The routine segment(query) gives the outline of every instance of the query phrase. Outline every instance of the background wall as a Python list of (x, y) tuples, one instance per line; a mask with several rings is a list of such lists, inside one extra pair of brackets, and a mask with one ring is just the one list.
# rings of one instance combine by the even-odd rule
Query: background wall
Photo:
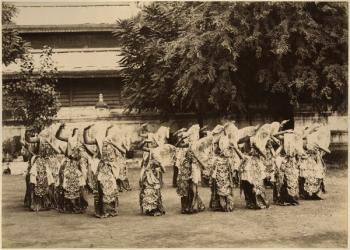
[[(149, 123), (148, 127), (151, 132), (155, 132), (160, 126), (169, 126), (173, 132), (183, 127), (189, 127), (193, 124), (197, 123), (196, 117), (192, 114), (173, 114), (168, 121), (164, 122), (159, 116), (153, 113), (131, 114), (128, 115), (123, 113), (123, 109), (96, 109), (92, 106), (84, 107), (62, 107), (58, 113), (57, 122), (62, 121), (67, 122), (67, 127), (74, 127), (83, 128), (92, 123), (111, 123), (120, 128), (126, 131), (134, 132), (145, 122)], [(328, 125), (331, 131), (331, 150), (335, 152), (341, 151), (346, 152), (347, 159), (348, 141), (348, 117), (337, 113), (329, 113), (321, 115), (308, 111), (297, 111), (294, 115), (294, 127), (298, 127), (310, 125), (314, 122), (319, 122)], [(236, 117), (236, 124), (238, 128), (253, 125), (261, 124), (274, 121), (262, 111), (246, 117)], [(15, 136), (20, 136), (25, 128), (19, 125), (15, 125), (8, 122), (3, 125), (2, 131), (3, 133), (3, 141)], [(213, 116), (203, 120), (210, 130), (218, 124), (224, 122), (221, 118)]]

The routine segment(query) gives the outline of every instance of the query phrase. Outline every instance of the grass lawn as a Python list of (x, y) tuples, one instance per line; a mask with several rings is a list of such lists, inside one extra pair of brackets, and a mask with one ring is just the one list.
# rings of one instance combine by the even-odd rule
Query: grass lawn
[[(55, 211), (49, 211), (36, 213), (27, 211), (23, 206), (23, 199), (25, 191), (24, 176), (3, 176), (2, 190), (2, 248), (43, 248), (74, 247), (87, 248), (91, 247), (108, 248), (143, 247), (141, 248), (164, 247), (178, 248), (183, 247), (203, 247), (207, 248), (218, 247), (308, 247), (347, 247), (347, 169), (335, 170), (328, 170), (326, 184), (327, 193), (322, 201), (300, 201), (300, 206), (282, 207), (272, 205), (268, 210), (247, 210), (244, 206), (244, 197), (239, 195), (239, 189), (235, 190), (235, 202), (236, 210), (231, 213), (227, 213), (206, 211), (202, 213), (191, 215), (180, 215), (180, 200), (171, 184), (172, 172), (170, 168), (164, 177), (166, 185), (163, 189), (163, 201), (167, 215), (159, 217), (149, 217), (140, 215), (138, 199), (139, 192), (138, 185), (139, 169), (130, 169), (129, 178), (134, 191), (120, 194), (120, 213), (118, 217), (103, 219), (93, 218), (93, 196), (88, 197), (90, 206), (86, 214), (77, 215), (69, 214), (60, 214)], [(206, 188), (200, 188), (200, 195), (207, 207), (210, 197), (210, 190)], [(268, 196), (272, 201), (272, 192), (268, 189)]]

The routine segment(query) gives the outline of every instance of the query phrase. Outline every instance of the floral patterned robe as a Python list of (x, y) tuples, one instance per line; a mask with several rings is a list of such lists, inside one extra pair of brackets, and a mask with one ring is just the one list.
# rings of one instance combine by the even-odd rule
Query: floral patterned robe
[(165, 214), (165, 211), (162, 203), (161, 188), (160, 175), (161, 177), (161, 168), (157, 162), (150, 160), (146, 166), (142, 174), (140, 184), (140, 205), (142, 213), (148, 215), (157, 216)]
[(250, 154), (247, 158), (243, 160), (239, 170), (240, 174), (241, 186), (244, 192), (247, 205), (248, 208), (268, 208), (269, 205), (266, 199), (265, 189), (264, 184), (264, 180), (266, 177), (266, 170), (262, 160), (258, 152), (255, 148), (252, 148)]
[(214, 169), (212, 172), (210, 180), (211, 193), (210, 208), (214, 210), (220, 210), (224, 211), (229, 212), (233, 211), (234, 206), (233, 197), (233, 190), (234, 186), (233, 177), (233, 170), (231, 166), (231, 162), (229, 158), (222, 155), (216, 155), (213, 160), (213, 165)]
[(276, 172), (275, 171), (275, 167), (274, 162), (275, 158), (272, 153), (271, 150), (272, 146), (271, 143), (268, 143), (265, 157), (263, 160), (263, 162), (265, 166), (266, 174), (265, 183), (271, 183), (275, 182), (275, 176)]
[(118, 198), (119, 193), (118, 191), (117, 180), (120, 175), (120, 167), (118, 157), (121, 157), (118, 153), (116, 148), (110, 143), (108, 139), (104, 139), (102, 146), (102, 150), (101, 159), (98, 165), (96, 173), (96, 186), (94, 192), (95, 216), (101, 218), (117, 216), (118, 214), (118, 207), (119, 203)]
[(86, 185), (86, 181), (82, 171), (81, 162), (81, 155), (79, 147), (75, 147), (72, 151), (71, 155), (66, 158), (60, 169), (59, 177), (60, 182), (59, 209), (60, 212), (69, 213), (80, 213), (84, 212), (88, 205), (86, 198), (84, 194), (84, 188)]
[(324, 182), (326, 170), (321, 157), (319, 149), (310, 149), (306, 151), (307, 157), (301, 158), (300, 169), (300, 195), (304, 198), (308, 199), (309, 198), (319, 198), (321, 192), (325, 192), (324, 189)]
[(116, 164), (118, 165), (119, 171), (119, 176), (117, 182), (119, 190), (120, 191), (130, 191), (131, 189), (128, 178), (128, 170), (125, 158), (119, 150), (115, 150), (116, 156), (115, 161), (116, 159)]
[(181, 199), (181, 209), (182, 213), (192, 213), (204, 211), (205, 207), (198, 193), (198, 178), (200, 178), (200, 172), (198, 173), (198, 166), (193, 167), (193, 164), (199, 164), (195, 158), (192, 151), (189, 149), (187, 149), (184, 159), (180, 165), (179, 170), (177, 181), (177, 192)]
[(51, 162), (50, 158), (54, 154), (49, 144), (44, 141), (40, 139), (39, 150), (39, 155), (31, 159), (31, 166), (29, 170), (29, 185), (30, 201), (27, 203), (32, 211), (36, 211), (47, 210), (53, 207), (55, 205), (51, 202), (53, 201), (54, 187), (54, 180), (53, 175), (51, 169)]
[(299, 176), (299, 163), (296, 156), (287, 155), (280, 158), (281, 164), (277, 170), (276, 177), (276, 197), (274, 198), (277, 203), (281, 205), (293, 205), (298, 204), (299, 188), (298, 178)]

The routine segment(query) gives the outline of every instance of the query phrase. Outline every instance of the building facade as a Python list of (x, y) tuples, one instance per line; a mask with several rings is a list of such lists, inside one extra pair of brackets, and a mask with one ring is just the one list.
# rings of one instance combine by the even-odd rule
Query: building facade
[[(62, 106), (57, 116), (57, 121), (64, 121), (73, 126), (81, 127), (92, 122), (102, 122), (107, 121), (117, 124), (122, 127), (134, 129), (138, 128), (142, 122), (148, 121), (155, 130), (161, 124), (161, 117), (155, 113), (125, 114), (123, 100), (121, 95), (122, 85), (122, 80), (119, 74), (120, 67), (118, 63), (120, 59), (118, 37), (114, 37), (112, 32), (116, 27), (116, 21), (137, 15), (140, 10), (136, 2), (82, 3), (26, 3), (14, 2), (19, 12), (14, 19), (15, 27), (26, 41), (30, 42), (35, 61), (38, 62), (40, 53), (44, 45), (48, 45), (53, 48), (53, 58), (57, 65), (58, 71), (58, 84), (59, 100)], [(331, 127), (333, 144), (338, 149), (347, 150), (347, 117), (335, 113), (315, 114), (312, 110), (300, 109), (282, 118), (292, 118), (296, 127), (303, 126), (315, 121), (326, 122)], [(263, 105), (257, 105), (255, 112), (248, 117), (237, 118), (237, 123), (239, 127), (267, 122), (271, 122), (271, 116)], [(15, 135), (19, 135), (24, 128), (14, 122), (11, 112), (3, 110), (3, 140)], [(167, 124), (174, 129), (188, 126), (197, 121), (193, 114), (172, 114)], [(15, 79), (19, 71), (19, 65), (15, 63), (3, 68), (3, 81)], [(100, 109), (95, 107), (102, 93), (104, 103), (108, 105), (108, 109)], [(220, 118), (207, 118), (205, 123), (212, 127), (220, 122)], [(2, 27), (6, 29), (14, 27)], [(3, 97), (3, 102), (7, 100)]]

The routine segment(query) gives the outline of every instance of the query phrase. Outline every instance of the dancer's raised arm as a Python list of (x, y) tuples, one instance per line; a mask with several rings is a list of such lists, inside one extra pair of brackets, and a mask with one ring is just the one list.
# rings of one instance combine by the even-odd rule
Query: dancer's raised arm
[(243, 159), (245, 156), (241, 151), (236, 145), (233, 145), (233, 147), (237, 153), (240, 158)]
[(60, 146), (58, 146), (58, 150), (59, 149), (61, 154), (65, 154), (65, 150)]
[(58, 129), (55, 136), (57, 139), (65, 142), (68, 142), (68, 137), (64, 137), (62, 136), (62, 132), (65, 127), (65, 125), (63, 122)]
[(277, 150), (276, 149), (275, 154), (276, 156), (280, 154), (283, 148), (283, 147), (282, 143)]
[(82, 143), (83, 146), (89, 156), (93, 157), (95, 154), (92, 150), (89, 149), (85, 143)]
[(111, 124), (113, 125), (109, 125), (106, 129), (105, 136), (108, 136), (109, 132), (109, 130), (115, 125)]
[(85, 128), (84, 127), (83, 134), (84, 143), (88, 145), (96, 145), (96, 140), (90, 140), (87, 135), (87, 131), (94, 125), (92, 124), (90, 125)]

